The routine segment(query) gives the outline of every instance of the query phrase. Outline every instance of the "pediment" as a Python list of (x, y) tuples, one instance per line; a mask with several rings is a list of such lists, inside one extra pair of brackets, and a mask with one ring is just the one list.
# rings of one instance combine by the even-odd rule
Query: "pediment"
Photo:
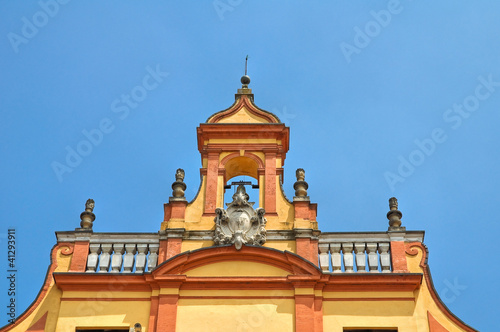
[(264, 247), (252, 246), (244, 245), (240, 250), (236, 250), (235, 245), (217, 247), (210, 247), (186, 252), (171, 258), (160, 265), (156, 269), (152, 271), (153, 278), (162, 278), (162, 276), (182, 275), (195, 277), (204, 276), (211, 277), (216, 276), (239, 277), (260, 277), (264, 276), (275, 277), (284, 277), (292, 275), (311, 276), (321, 276), (321, 271), (316, 266), (293, 253)]
[(227, 109), (214, 114), (207, 119), (206, 123), (219, 123), (223, 124), (232, 123), (260, 123), (264, 124), (269, 123), (281, 123), (280, 119), (272, 113), (258, 108), (253, 102), (251, 98), (246, 95), (241, 95), (232, 106)]

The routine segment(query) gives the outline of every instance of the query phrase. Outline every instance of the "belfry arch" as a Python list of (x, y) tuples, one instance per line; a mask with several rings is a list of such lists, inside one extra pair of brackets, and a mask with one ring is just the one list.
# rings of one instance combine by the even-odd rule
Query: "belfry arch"
[(262, 159), (253, 153), (245, 152), (243, 154), (236, 152), (228, 155), (221, 160), (219, 168), (222, 168), (224, 173), (224, 182), (226, 183), (236, 176), (244, 175), (249, 176), (259, 181), (259, 176), (264, 174), (264, 165)]

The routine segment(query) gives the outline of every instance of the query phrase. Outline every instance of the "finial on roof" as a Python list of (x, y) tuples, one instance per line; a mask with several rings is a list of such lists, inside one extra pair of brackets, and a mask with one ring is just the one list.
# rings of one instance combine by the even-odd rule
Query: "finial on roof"
[(176, 200), (185, 200), (185, 191), (187, 186), (184, 182), (185, 173), (184, 170), (179, 168), (180, 169), (177, 169), (175, 177), (176, 177), (176, 181), (172, 184), (173, 193), (172, 191), (173, 199)]
[(248, 85), (250, 82), (250, 78), (247, 74), (247, 67), (248, 59), (248, 55), (246, 56), (245, 65), (245, 72), (244, 76), (241, 77), (242, 89), (248, 89)]
[(401, 211), (398, 210), (398, 203), (397, 198), (393, 197), (389, 199), (389, 204), (390, 210), (387, 214), (387, 217), (389, 221), (389, 226), (388, 230), (391, 231), (405, 231), (406, 227), (401, 226), (402, 222), (401, 221), (402, 215)]
[(93, 212), (94, 206), (95, 208), (95, 203), (93, 199), (88, 199), (86, 202), (85, 207), (85, 211), (81, 213), (80, 218), (81, 218), (81, 222), (80, 224), (81, 228), (85, 229), (89, 229), (92, 230), (93, 222), (96, 218), (94, 213)]
[(296, 175), (297, 181), (295, 182), (293, 188), (294, 186), (295, 192), (294, 201), (301, 200), (309, 200), (309, 198), (307, 195), (308, 184), (305, 180), (305, 173), (304, 169), (300, 168), (296, 170)]

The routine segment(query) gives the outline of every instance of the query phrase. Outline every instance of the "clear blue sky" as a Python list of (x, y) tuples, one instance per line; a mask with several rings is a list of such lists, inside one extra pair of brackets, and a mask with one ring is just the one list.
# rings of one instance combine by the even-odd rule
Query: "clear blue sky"
[[(41, 287), (49, 260), (49, 249), (56, 243), (54, 232), (77, 228), (87, 197), (96, 200), (94, 232), (156, 232), (163, 218), (163, 203), (168, 201), (176, 168), (186, 169), (187, 198), (193, 198), (199, 184), (200, 157), (196, 147), (196, 126), (210, 115), (231, 105), (243, 71), (245, 55), (249, 54), (249, 75), (257, 106), (276, 113), (291, 129), (290, 149), (285, 164), (285, 190), (292, 197), (295, 168), (305, 168), (311, 200), (318, 203), (318, 221), (322, 231), (386, 231), (389, 197), (398, 197), (404, 226), (411, 230), (425, 230), (434, 285), (454, 314), (481, 331), (494, 331), (499, 322), (492, 309), (497, 308), (499, 294), (497, 254), (499, 229), (500, 93), (500, 2), (496, 1), (257, 1), (239, 0), (150, 2), (120, 1), (70, 1), (57, 7), (40, 3), (33, 1), (4, 1), (0, 3), (0, 77), (1, 192), (0, 307), (7, 303), (5, 234), (9, 225), (16, 228), (18, 243), (17, 259), (20, 314), (32, 301)], [(101, 127), (108, 132), (93, 145), (83, 133)], [(86, 156), (66, 162), (68, 151), (78, 149)], [(156, 80), (143, 81), (149, 71), (156, 71)], [(134, 91), (137, 101), (121, 99)], [(0, 325), (7, 321), (2, 309)]]

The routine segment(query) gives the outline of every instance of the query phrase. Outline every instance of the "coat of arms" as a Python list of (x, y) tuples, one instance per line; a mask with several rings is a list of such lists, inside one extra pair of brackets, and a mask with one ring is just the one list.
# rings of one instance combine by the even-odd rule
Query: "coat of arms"
[(237, 250), (240, 250), (243, 244), (260, 245), (264, 244), (266, 240), (266, 218), (264, 218), (265, 210), (262, 208), (253, 209), (254, 202), (248, 202), (249, 196), (246, 192), (244, 185), (240, 184), (233, 196), (233, 201), (227, 204), (227, 211), (221, 208), (217, 208), (215, 221), (216, 225), (214, 236), (214, 241), (215, 245), (232, 244), (234, 243)]

